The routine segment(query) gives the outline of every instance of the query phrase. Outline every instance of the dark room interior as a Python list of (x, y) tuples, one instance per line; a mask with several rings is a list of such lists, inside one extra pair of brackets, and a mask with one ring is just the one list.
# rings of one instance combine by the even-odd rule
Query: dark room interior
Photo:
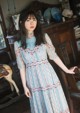
[[(10, 9), (12, 4), (11, 4), (9, 0), (5, 0), (8, 2), (5, 2), (1, 0), (0, 3), (0, 113), (31, 113), (30, 110), (30, 105), (29, 100), (24, 93), (24, 92), (20, 76), (20, 73), (18, 68), (15, 54), (14, 49), (14, 43), (16, 38), (15, 36), (17, 33), (18, 29), (17, 22), (19, 18), (19, 15), (23, 13), (29, 9), (34, 11), (38, 14), (39, 20), (41, 24), (42, 30), (46, 33), (48, 33), (54, 46), (55, 46), (56, 50), (57, 53), (66, 66), (69, 68), (76, 66), (77, 66), (77, 69), (75, 70), (75, 74), (70, 74), (72, 75), (67, 74), (60, 69), (55, 63), (50, 60), (51, 65), (53, 66), (61, 82), (70, 110), (70, 113), (80, 113), (80, 1), (78, 0), (57, 0), (57, 3), (52, 3), (52, 0), (47, 0), (50, 2), (49, 3), (38, 0), (30, 0), (30, 3), (27, 4), (22, 6), (17, 12), (17, 7), (19, 3), (17, 5), (17, 1), (13, 0), (12, 1), (14, 1), (13, 7), (15, 8)], [(47, 12), (48, 9), (55, 8), (55, 7), (59, 9), (60, 13), (59, 18), (55, 19), (52, 13)], [(24, 0), (24, 4), (25, 4), (27, 0)], [(11, 15), (11, 13), (12, 9), (13, 11)]]

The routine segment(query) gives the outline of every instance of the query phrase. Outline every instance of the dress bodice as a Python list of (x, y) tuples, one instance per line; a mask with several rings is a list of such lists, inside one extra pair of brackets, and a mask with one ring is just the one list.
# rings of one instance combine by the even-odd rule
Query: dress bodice
[(27, 38), (26, 41), (27, 47), (28, 48), (24, 49), (21, 47), (21, 43), (20, 43), (16, 41), (14, 45), (14, 49), (16, 54), (18, 66), (19, 70), (20, 69), (24, 66), (25, 68), (24, 64), (26, 64), (28, 66), (29, 63), (30, 65), (34, 62), (41, 62), (45, 60), (47, 60), (47, 54), (49, 58), (49, 59), (54, 60), (55, 57), (56, 59), (57, 55), (58, 54), (56, 54), (54, 46), (52, 44), (50, 39), (47, 34), (45, 36), (46, 44), (43, 44), (43, 43), (39, 45), (36, 46), (36, 37), (34, 36), (30, 38)]
[(27, 48), (32, 49), (34, 48), (36, 43), (36, 39), (34, 35), (33, 37), (29, 38), (26, 39)]

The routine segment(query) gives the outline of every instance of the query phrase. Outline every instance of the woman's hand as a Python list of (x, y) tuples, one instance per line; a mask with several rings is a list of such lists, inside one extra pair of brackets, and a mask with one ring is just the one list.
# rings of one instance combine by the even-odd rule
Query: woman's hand
[(29, 99), (31, 96), (30, 90), (26, 87), (24, 90), (25, 94)]
[(76, 66), (74, 67), (73, 67), (67, 70), (69, 71), (66, 73), (71, 74), (75, 74), (75, 69), (79, 67)]

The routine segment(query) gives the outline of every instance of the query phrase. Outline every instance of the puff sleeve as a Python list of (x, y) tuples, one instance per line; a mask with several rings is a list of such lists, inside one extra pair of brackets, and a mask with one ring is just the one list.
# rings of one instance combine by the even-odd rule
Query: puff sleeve
[(53, 45), (51, 40), (50, 39), (50, 38), (46, 32), (45, 35), (45, 39), (46, 45), (45, 43), (46, 47), (46, 50), (49, 57), (49, 59), (54, 60), (57, 56), (58, 58), (57, 52), (56, 54), (55, 47)]
[(17, 65), (19, 69), (21, 69), (25, 68), (25, 65), (21, 56), (20, 49), (20, 43), (18, 43), (17, 40), (14, 44), (14, 49), (16, 57)]

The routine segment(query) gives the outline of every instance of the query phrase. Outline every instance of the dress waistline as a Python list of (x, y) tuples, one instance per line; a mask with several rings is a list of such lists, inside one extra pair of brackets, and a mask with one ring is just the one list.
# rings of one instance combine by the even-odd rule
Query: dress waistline
[(48, 63), (48, 60), (44, 59), (44, 60), (34, 62), (28, 63), (26, 64), (26, 68), (39, 65)]

